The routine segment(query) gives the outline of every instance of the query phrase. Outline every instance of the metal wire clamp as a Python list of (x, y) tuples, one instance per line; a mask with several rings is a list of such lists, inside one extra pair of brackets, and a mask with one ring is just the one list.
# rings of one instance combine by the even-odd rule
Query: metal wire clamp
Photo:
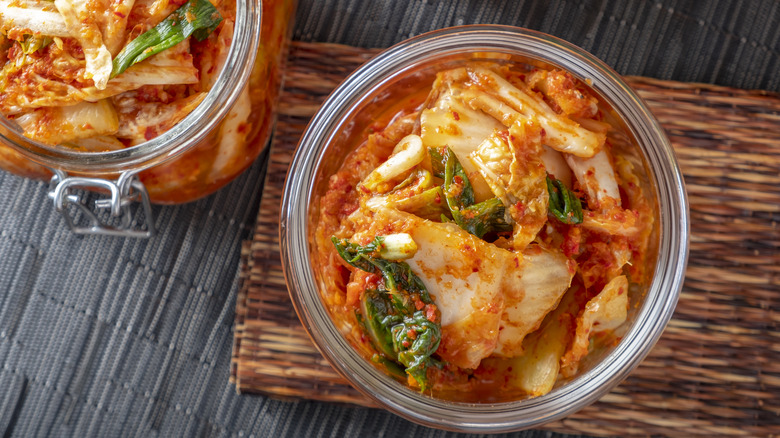
[[(115, 182), (105, 179), (69, 176), (61, 170), (53, 170), (54, 174), (50, 182), (49, 196), (54, 202), (55, 209), (63, 215), (69, 228), (76, 234), (93, 234), (140, 238), (150, 238), (156, 233), (150, 199), (147, 190), (135, 174), (127, 172), (121, 174)], [(144, 214), (141, 219), (139, 213)]]

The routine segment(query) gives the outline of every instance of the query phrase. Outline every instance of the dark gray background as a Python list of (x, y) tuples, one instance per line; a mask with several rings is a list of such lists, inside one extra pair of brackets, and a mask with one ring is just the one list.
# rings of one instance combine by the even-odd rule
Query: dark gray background
[[(22, 179), (0, 171), (0, 424), (0, 435), (9, 436), (396, 436), (444, 437), (454, 435), (417, 426), (383, 411), (312, 402), (281, 402), (258, 396), (238, 396), (228, 381), (240, 242), (249, 236), (260, 196), (262, 164), (260, 160), (251, 169), (219, 193), (189, 205), (155, 208), (160, 235), (148, 241), (72, 235), (46, 198), (46, 183)], [(475, 23), (514, 24), (550, 33), (587, 49), (624, 74), (780, 91), (780, 1), (550, 1), (300, 0), (294, 36), (299, 40), (343, 43), (365, 47), (384, 47), (425, 31), (452, 25)], [(545, 431), (516, 434), (525, 437), (550, 436)]]

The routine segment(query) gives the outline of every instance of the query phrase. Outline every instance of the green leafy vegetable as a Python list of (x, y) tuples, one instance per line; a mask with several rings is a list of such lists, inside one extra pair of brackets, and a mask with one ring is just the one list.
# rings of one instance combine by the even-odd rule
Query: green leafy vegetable
[(393, 376), (400, 380), (402, 379), (406, 379), (407, 375), (404, 369), (396, 362), (384, 356), (379, 354), (374, 354), (371, 359), (373, 362), (378, 363), (384, 366), (388, 371)]
[(435, 186), (423, 192), (413, 196), (399, 200), (395, 202), (395, 207), (399, 210), (414, 214), (419, 217), (434, 220), (438, 220), (443, 213), (449, 214), (449, 210), (446, 204), (446, 200), (441, 186)]
[[(440, 149), (430, 148), (429, 151), (434, 175), (444, 179), (443, 191), (454, 222), (463, 229), (481, 238), (489, 232), (503, 232), (512, 230), (512, 225), (507, 220), (505, 214), (505, 207), (499, 198), (493, 198), (474, 205), (474, 192), (466, 173), (453, 151), (446, 146)], [(442, 216), (443, 221), (448, 218)]]
[(399, 312), (392, 304), (386, 292), (375, 290), (367, 290), (364, 294), (359, 315), (359, 319), (373, 343), (379, 353), (371, 360), (385, 365), (387, 369), (395, 374), (399, 363), (405, 367), (403, 376), (409, 375), (420, 385), (421, 391), (425, 391), (428, 385), (427, 372), (428, 366), (437, 365), (436, 361), (431, 357), (437, 350), (441, 339), (441, 324), (428, 320), (423, 311), (415, 311), (411, 315), (406, 312)]
[(385, 357), (393, 360), (397, 360), (397, 354), (393, 346), (393, 338), (391, 333), (383, 323), (384, 318), (394, 313), (392, 305), (386, 294), (376, 290), (366, 290), (360, 304), (360, 319), (362, 323), (378, 352)]
[(165, 19), (153, 28), (140, 35), (125, 46), (113, 60), (112, 78), (120, 74), (132, 65), (162, 51), (172, 47), (183, 41), (191, 35), (200, 41), (205, 39), (212, 33), (223, 19), (215, 7), (207, 0), (190, 0), (173, 12)]
[(372, 255), (378, 255), (378, 248), (384, 240), (382, 236), (378, 236), (371, 242), (364, 246), (352, 243), (345, 239), (338, 240), (335, 236), (331, 239), (334, 244), (338, 253), (346, 262), (352, 266), (367, 272), (373, 272)]
[(341, 257), (350, 265), (367, 272), (381, 274), (384, 281), (384, 289), (377, 290), (371, 289), (364, 291), (357, 317), (378, 352), (378, 356), (371, 359), (377, 362), (386, 364), (388, 369), (393, 373), (394, 367), (386, 362), (399, 363), (405, 367), (405, 372), (415, 380), (423, 392), (428, 388), (427, 367), (438, 364), (432, 357), (439, 345), (441, 338), (441, 329), (440, 322), (429, 320), (425, 311), (417, 308), (417, 299), (425, 304), (434, 304), (422, 280), (413, 273), (408, 263), (383, 259), (380, 257), (382, 245), (387, 241), (386, 236), (378, 236), (366, 246), (350, 243), (345, 239), (332, 238), (333, 243)]
[(442, 147), (442, 153), (433, 148), (429, 149), (433, 164), (434, 174), (444, 178), (444, 191), (448, 205), (451, 210), (458, 210), (469, 206), (474, 203), (474, 194), (473, 189), (466, 173), (452, 150), (447, 147)]
[(411, 172), (407, 178), (393, 188), (392, 190), (395, 191), (399, 190), (403, 188), (413, 186), (417, 188), (423, 189), (427, 189), (433, 187), (433, 175), (428, 171), (424, 169), (419, 169), (415, 172)]
[(549, 211), (560, 221), (567, 224), (580, 224), (583, 220), (583, 213), (580, 199), (559, 180), (547, 176), (546, 181), (549, 194)]
[(392, 325), (391, 329), (394, 349), (398, 352), (398, 361), (406, 367), (405, 371), (419, 383), (424, 392), (427, 382), (427, 369), (430, 364), (430, 357), (438, 349), (441, 338), (441, 331), (440, 324), (429, 321), (423, 311), (417, 311), (411, 317), (406, 316), (399, 320), (399, 316), (388, 316), (385, 320), (386, 326)]
[(459, 211), (452, 211), (454, 221), (463, 229), (476, 236), (481, 238), (489, 232), (505, 232), (512, 231), (512, 224), (506, 221), (505, 208), (502, 202), (497, 198), (493, 198), (465, 208)]
[(385, 287), (392, 298), (393, 303), (398, 310), (403, 310), (412, 305), (410, 294), (418, 294), (420, 300), (430, 305), (432, 301), (422, 281), (412, 272), (410, 266), (406, 263), (380, 259), (381, 248), (385, 242), (385, 237), (377, 236), (373, 241), (364, 246), (348, 242), (346, 239), (338, 239), (332, 236), (332, 241), (339, 255), (350, 265), (367, 272), (381, 274), (384, 280)]
[(431, 158), (431, 162), (432, 172), (434, 176), (443, 179), (445, 178), (445, 159), (446, 153), (442, 154), (442, 151), (446, 151), (450, 149), (446, 147), (441, 148), (441, 150), (436, 148), (430, 147), (428, 150)]
[(20, 41), (20, 45), (24, 54), (31, 54), (39, 50), (41, 50), (53, 42), (53, 38), (48, 36), (40, 35), (25, 35), (24, 39)]

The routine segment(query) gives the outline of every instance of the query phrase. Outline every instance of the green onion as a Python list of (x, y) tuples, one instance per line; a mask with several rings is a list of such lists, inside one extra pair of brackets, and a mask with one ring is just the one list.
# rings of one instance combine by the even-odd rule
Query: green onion
[[(429, 152), (434, 176), (444, 179), (443, 191), (454, 222), (463, 229), (482, 239), (488, 232), (504, 232), (512, 230), (512, 224), (507, 222), (505, 218), (505, 206), (497, 197), (475, 204), (473, 188), (465, 171), (454, 153), (450, 148), (446, 146), (440, 149), (430, 148)], [(442, 223), (449, 220), (445, 215), (441, 215)]]
[[(455, 210), (467, 207), (474, 203), (474, 192), (467, 175), (453, 151), (447, 146), (440, 149), (429, 148), (434, 176), (444, 178), (444, 191), (446, 195), (447, 204), (451, 210)], [(456, 188), (451, 187), (455, 182)]]
[(559, 180), (547, 176), (546, 181), (549, 194), (549, 211), (560, 221), (567, 224), (579, 224), (583, 222), (583, 214), (581, 202), (574, 193), (570, 190)]
[(402, 318), (396, 315), (386, 317), (383, 322), (386, 327), (390, 327), (394, 349), (397, 353), (397, 359), (405, 368), (405, 372), (413, 378), (420, 386), (421, 393), (428, 388), (427, 369), (434, 364), (434, 359), (431, 357), (439, 347), (441, 339), (441, 328), (440, 324), (429, 321), (423, 311), (417, 311), (411, 317), (407, 316)]
[(405, 311), (411, 302), (409, 294), (417, 293), (422, 301), (427, 304), (433, 303), (422, 281), (412, 272), (410, 267), (407, 263), (400, 261), (384, 260), (381, 255), (381, 249), (385, 241), (385, 236), (376, 236), (374, 240), (365, 246), (351, 243), (346, 239), (338, 239), (334, 236), (331, 240), (340, 256), (350, 265), (369, 273), (380, 273), (385, 281), (385, 286), (393, 301), (394, 306), (400, 311)]
[(365, 291), (361, 300), (358, 314), (359, 319), (378, 352), (384, 357), (393, 361), (397, 361), (397, 353), (393, 347), (393, 339), (391, 331), (381, 323), (387, 315), (395, 313), (392, 307), (392, 304), (385, 294), (376, 290), (371, 289)]
[(369, 289), (364, 291), (357, 314), (358, 320), (379, 354), (371, 360), (384, 364), (392, 373), (398, 364), (403, 365), (405, 373), (412, 377), (424, 392), (428, 388), (427, 371), (430, 366), (438, 366), (438, 361), (432, 358), (440, 343), (441, 337), (441, 323), (428, 320), (425, 312), (416, 308), (412, 295), (416, 295), (425, 305), (434, 303), (424, 284), (407, 263), (383, 258), (383, 249), (387, 247), (400, 247), (402, 252), (406, 251), (410, 243), (406, 241), (406, 237), (416, 246), (410, 236), (403, 234), (385, 236), (378, 236), (364, 247), (332, 236), (332, 241), (339, 255), (350, 265), (367, 272), (381, 274), (384, 280), (384, 288), (379, 290)]
[(384, 240), (379, 248), (379, 253), (380, 257), (386, 260), (399, 261), (413, 257), (418, 248), (416, 243), (408, 233), (397, 233), (384, 236)]
[(206, 39), (216, 28), (223, 19), (215, 7), (207, 0), (190, 0), (153, 28), (140, 35), (125, 46), (113, 60), (113, 67), (111, 78), (115, 77), (131, 66), (151, 56), (176, 45), (192, 35), (199, 41)]
[(508, 232), (512, 231), (512, 224), (507, 222), (505, 215), (505, 208), (502, 202), (497, 198), (492, 198), (480, 203), (471, 205), (458, 211), (453, 210), (452, 213), (455, 223), (463, 229), (476, 236), (482, 239), (488, 232)]

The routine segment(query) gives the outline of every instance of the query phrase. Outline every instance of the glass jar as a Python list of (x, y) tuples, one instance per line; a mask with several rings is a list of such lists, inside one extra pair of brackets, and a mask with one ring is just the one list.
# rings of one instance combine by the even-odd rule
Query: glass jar
[[(295, 0), (236, 1), (236, 17), (233, 37), (224, 67), (203, 102), (185, 118), (168, 131), (139, 145), (108, 152), (83, 152), (65, 148), (48, 146), (23, 136), (18, 126), (0, 116), (0, 168), (24, 177), (44, 179), (52, 178), (52, 195), (58, 210), (65, 211), (67, 204), (75, 204), (77, 188), (109, 193), (110, 199), (95, 203), (96, 208), (110, 209), (112, 216), (121, 215), (128, 199), (141, 201), (149, 214), (148, 203), (171, 204), (189, 202), (214, 192), (243, 172), (257, 157), (269, 141), (282, 80), (290, 27), (295, 7)], [(227, 123), (237, 124), (238, 113), (248, 111), (249, 115), (245, 122), (238, 121), (239, 136), (223, 142), (222, 129)], [(77, 232), (101, 232), (99, 223), (86, 227), (75, 227)], [(112, 235), (122, 230), (121, 226), (107, 226), (105, 230)]]
[[(689, 224), (687, 201), (683, 180), (670, 143), (662, 128), (636, 93), (608, 66), (580, 48), (554, 37), (533, 31), (505, 26), (478, 25), (443, 29), (410, 39), (383, 52), (357, 70), (333, 92), (310, 123), (301, 139), (289, 170), (281, 206), (280, 235), (282, 262), (286, 280), (294, 306), (305, 328), (323, 355), (356, 389), (390, 411), (423, 425), (451, 430), (485, 433), (507, 432), (534, 427), (563, 417), (597, 400), (626, 377), (649, 352), (658, 339), (673, 313), (683, 281), (688, 252)], [(429, 88), (436, 72), (477, 60), (526, 64), (543, 68), (562, 68), (588, 84), (610, 111), (619, 127), (638, 147), (637, 156), (644, 168), (644, 188), (655, 208), (655, 222), (647, 264), (649, 273), (647, 281), (629, 290), (630, 308), (628, 318), (614, 342), (590, 353), (573, 377), (558, 380), (552, 391), (540, 397), (485, 403), (469, 403), (435, 398), (410, 388), (387, 375), (356, 349), (336, 325), (319, 291), (325, 287), (315, 265), (315, 227), (318, 221), (320, 198), (328, 187), (329, 176), (339, 169), (355, 140), (372, 129), (372, 123), (397, 109), (392, 106), (405, 96), (412, 96), (421, 88)]]

